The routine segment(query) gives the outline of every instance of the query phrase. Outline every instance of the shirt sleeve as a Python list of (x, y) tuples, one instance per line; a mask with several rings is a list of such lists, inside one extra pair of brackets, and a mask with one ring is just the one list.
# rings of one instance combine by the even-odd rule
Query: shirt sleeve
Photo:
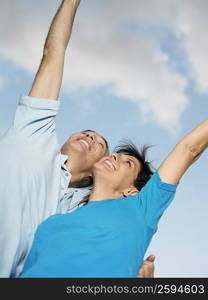
[(149, 226), (156, 231), (158, 222), (165, 210), (171, 203), (175, 195), (176, 189), (179, 184), (169, 184), (162, 181), (159, 175), (157, 170), (151, 178), (141, 190), (137, 196), (139, 201), (139, 208), (144, 217), (147, 224)]
[(15, 134), (20, 134), (22, 137), (31, 139), (34, 141), (35, 140), (41, 139), (47, 136), (48, 137), (55, 134), (55, 118), (59, 109), (60, 103), (59, 101), (52, 100), (48, 99), (36, 98), (28, 96), (22, 96), (19, 101), (16, 111), (14, 121), (12, 128)]

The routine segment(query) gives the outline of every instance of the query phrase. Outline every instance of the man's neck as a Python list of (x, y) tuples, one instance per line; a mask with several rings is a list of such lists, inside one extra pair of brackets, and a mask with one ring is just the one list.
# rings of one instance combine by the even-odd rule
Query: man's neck
[(71, 159), (65, 162), (65, 165), (68, 170), (71, 173), (72, 177), (71, 175), (70, 185), (76, 185), (77, 182), (79, 182), (85, 178), (89, 177), (91, 175), (89, 171), (87, 170), (83, 170), (83, 164), (79, 162), (81, 161), (79, 160), (76, 161)]
[(79, 174), (72, 174), (70, 182), (70, 185), (71, 187), (76, 186), (76, 183), (79, 183), (83, 180), (85, 180), (83, 179), (87, 177), (83, 174), (81, 173), (77, 173)]

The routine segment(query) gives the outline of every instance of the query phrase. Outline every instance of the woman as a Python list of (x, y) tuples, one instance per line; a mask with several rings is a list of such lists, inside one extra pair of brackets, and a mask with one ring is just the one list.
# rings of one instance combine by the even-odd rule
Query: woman
[(136, 277), (138, 270), (142, 264), (144, 255), (153, 235), (157, 228), (157, 223), (162, 213), (174, 197), (176, 184), (168, 184), (161, 182), (158, 172), (153, 173), (149, 164), (145, 159), (147, 147), (140, 153), (132, 143), (118, 148), (117, 152), (102, 159), (94, 165), (93, 172), (94, 185), (87, 204), (68, 214), (55, 214), (42, 223), (38, 228), (32, 248), (22, 273), (21, 277)]

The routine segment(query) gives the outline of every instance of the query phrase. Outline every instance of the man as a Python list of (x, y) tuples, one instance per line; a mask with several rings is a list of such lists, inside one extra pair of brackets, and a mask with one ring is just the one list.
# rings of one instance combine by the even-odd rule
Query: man
[[(55, 118), (60, 105), (59, 101), (55, 101), (58, 97), (62, 79), (65, 51), (70, 37), (75, 14), (80, 1), (76, 0), (64, 0), (61, 5), (51, 25), (46, 41), (40, 66), (28, 96), (21, 97), (16, 112), (13, 125), (0, 139), (0, 162), (1, 166), (0, 181), (0, 201), (1, 205), (0, 214), (1, 225), (0, 240), (0, 277), (17, 276), (21, 270), (33, 239), (34, 233), (39, 223), (49, 216), (57, 212), (65, 212), (76, 207), (88, 190), (88, 188), (75, 189), (78, 182), (80, 186), (86, 186), (91, 173), (92, 165), (108, 152), (108, 144), (100, 134), (88, 130), (71, 136), (62, 147), (61, 152), (57, 140), (55, 128)], [(70, 184), (74, 187), (69, 188)]]
[(106, 140), (100, 134), (88, 130), (72, 135), (66, 142), (60, 150), (57, 140), (55, 128), (55, 117), (61, 104), (57, 101), (62, 81), (65, 53), (71, 34), (74, 19), (80, 0), (63, 0), (53, 20), (45, 43), (42, 60), (31, 89), (28, 96), (21, 97), (16, 112), (13, 125), (0, 139), (0, 162), (1, 166), (0, 173), (0, 218), (1, 222), (0, 241), (0, 277), (13, 277), (18, 276), (22, 269), (33, 239), (34, 233), (39, 223), (49, 216), (58, 212), (64, 213), (75, 209), (89, 190), (89, 181), (93, 164), (109, 152)]

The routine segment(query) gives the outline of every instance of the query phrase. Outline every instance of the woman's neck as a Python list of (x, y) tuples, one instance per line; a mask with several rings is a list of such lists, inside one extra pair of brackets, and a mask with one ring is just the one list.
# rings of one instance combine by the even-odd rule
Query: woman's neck
[(99, 184), (99, 186), (95, 183), (94, 183), (92, 191), (90, 195), (89, 201), (97, 201), (107, 199), (113, 199), (121, 197), (121, 195), (120, 193), (113, 190), (108, 187), (108, 188), (104, 185)]

